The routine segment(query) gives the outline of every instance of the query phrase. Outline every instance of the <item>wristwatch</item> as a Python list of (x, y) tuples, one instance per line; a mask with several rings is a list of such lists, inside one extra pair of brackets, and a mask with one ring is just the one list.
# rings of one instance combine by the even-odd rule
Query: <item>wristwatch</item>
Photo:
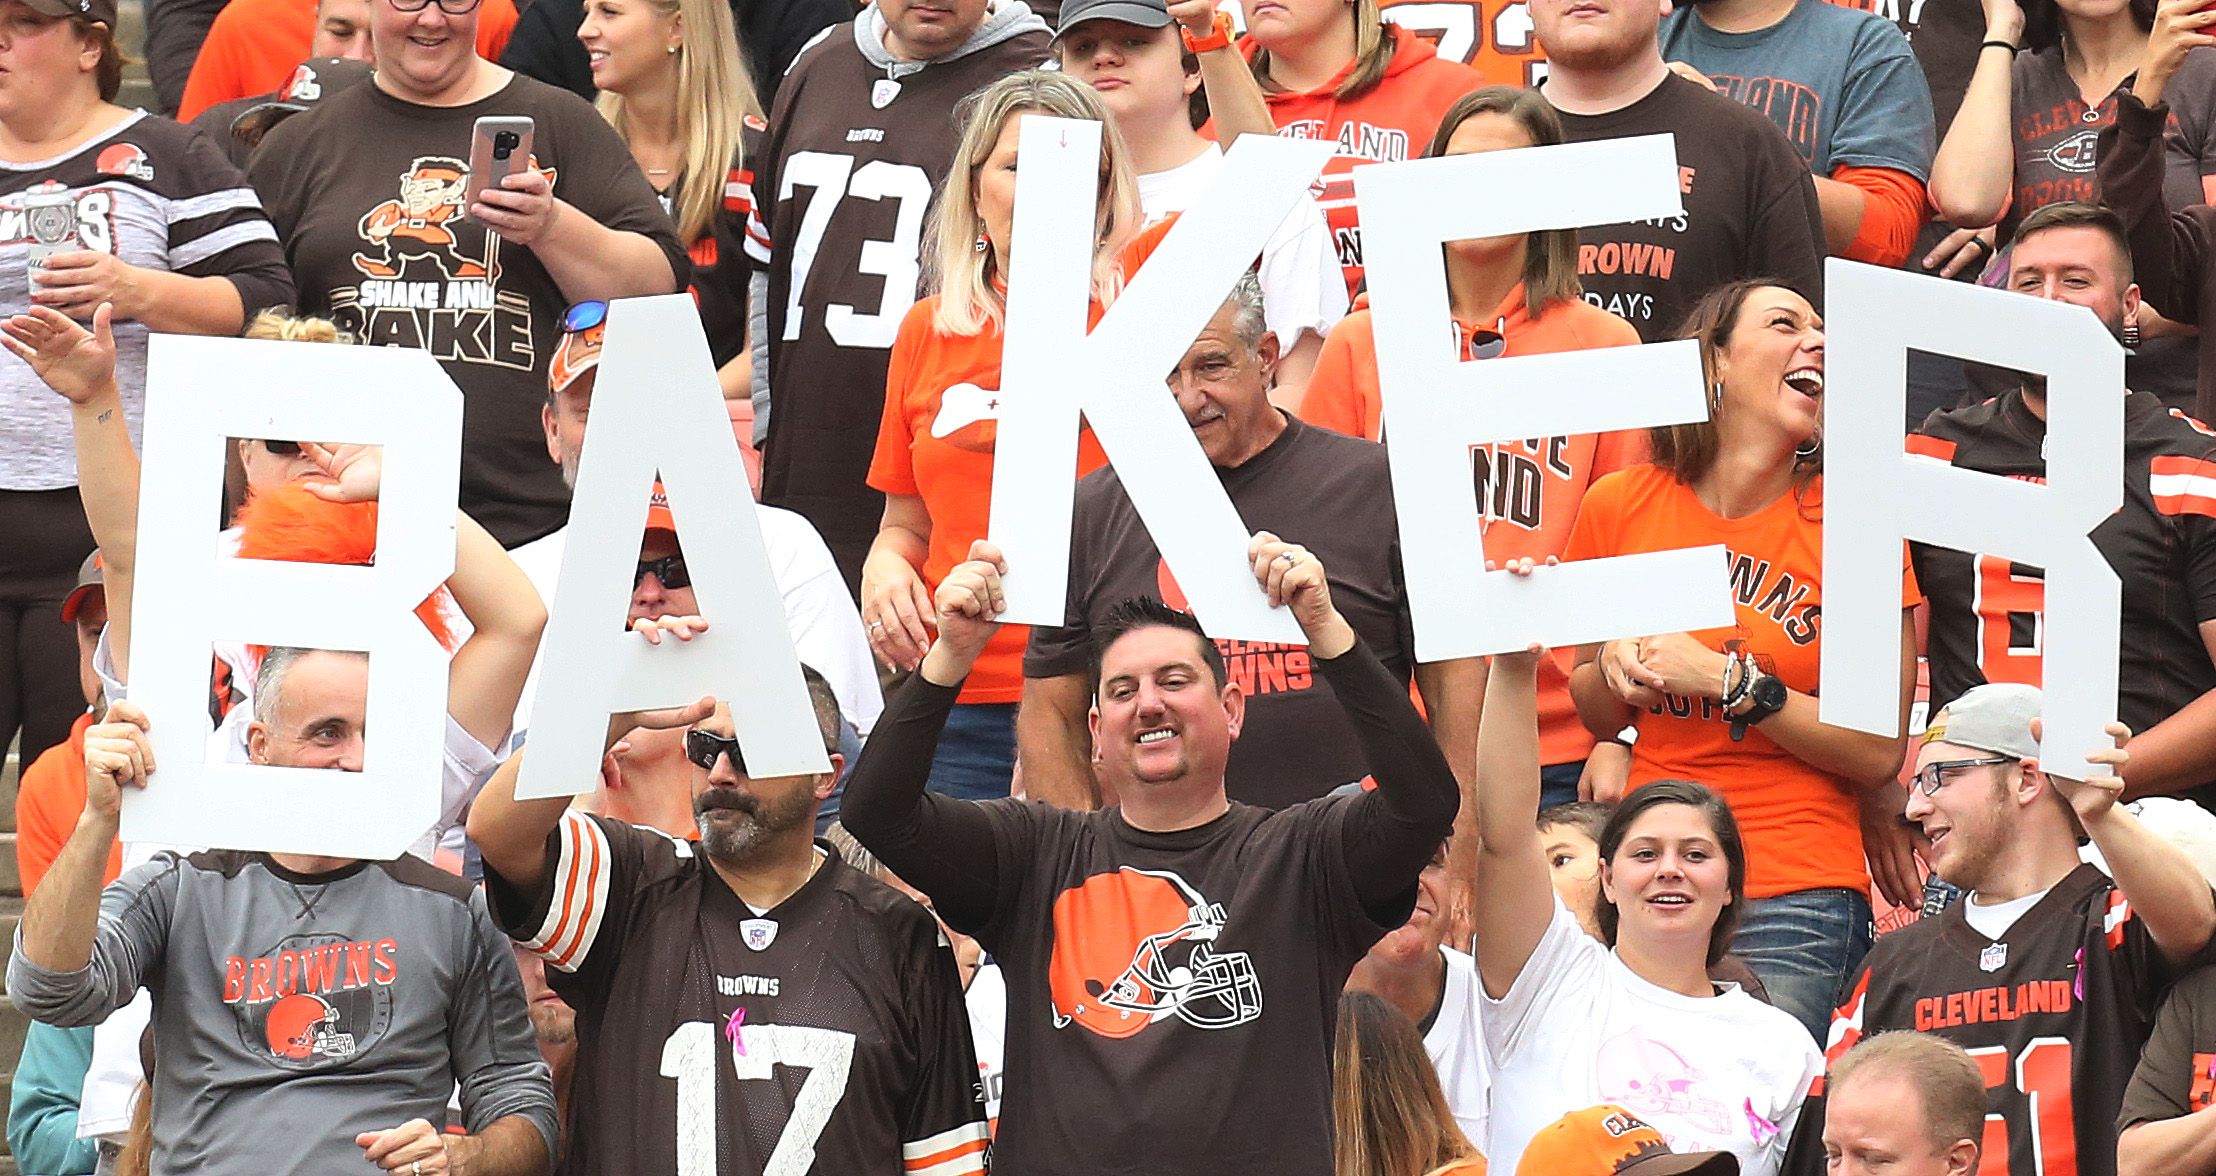
[(1180, 33), (1185, 50), (1197, 55), (1231, 46), (1235, 32), (1229, 13), (1219, 9), (1214, 14), (1213, 28), (1210, 34), (1204, 38), (1196, 38), (1190, 30), (1180, 25)]
[(1763, 674), (1757, 677), (1748, 695), (1748, 708), (1731, 720), (1730, 736), (1735, 741), (1742, 741), (1747, 728), (1760, 723), (1783, 709), (1787, 702), (1789, 692), (1782, 680), (1772, 675)]

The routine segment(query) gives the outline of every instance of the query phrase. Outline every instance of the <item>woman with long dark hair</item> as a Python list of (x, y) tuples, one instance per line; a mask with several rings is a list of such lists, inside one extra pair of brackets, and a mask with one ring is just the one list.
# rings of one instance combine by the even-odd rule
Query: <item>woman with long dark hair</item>
[(1484, 1176), (1488, 1168), (1476, 1145), (1459, 1128), (1415, 1023), (1385, 999), (1369, 992), (1349, 990), (1340, 997), (1335, 1033), (1333, 1066), (1334, 1176)]

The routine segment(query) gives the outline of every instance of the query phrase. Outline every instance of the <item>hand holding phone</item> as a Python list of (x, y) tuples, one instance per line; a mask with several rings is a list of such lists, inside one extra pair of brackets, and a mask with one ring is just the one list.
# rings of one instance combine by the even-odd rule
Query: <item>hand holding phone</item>
[(467, 185), (467, 200), (471, 205), (482, 201), (485, 193), (502, 191), (505, 178), (523, 172), (530, 164), (535, 127), (534, 120), (526, 116), (487, 116), (478, 118), (473, 126)]

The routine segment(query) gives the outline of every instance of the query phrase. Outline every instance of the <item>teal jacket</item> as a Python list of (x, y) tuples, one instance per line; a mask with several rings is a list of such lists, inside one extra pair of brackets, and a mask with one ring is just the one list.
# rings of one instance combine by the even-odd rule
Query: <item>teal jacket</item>
[(93, 1028), (59, 1028), (35, 1022), (29, 1026), (9, 1097), (6, 1140), (22, 1172), (39, 1176), (88, 1176), (95, 1171), (98, 1153), (96, 1142), (76, 1138), (81, 1090), (92, 1060)]

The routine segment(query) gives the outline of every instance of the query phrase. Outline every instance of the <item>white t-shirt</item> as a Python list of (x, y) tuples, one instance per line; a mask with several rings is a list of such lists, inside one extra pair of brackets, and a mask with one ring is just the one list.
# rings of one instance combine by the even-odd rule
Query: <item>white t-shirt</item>
[[(757, 516), (772, 572), (782, 597), (785, 615), (798, 658), (822, 674), (840, 703), (843, 716), (865, 739), (883, 707), (882, 695), (860, 616), (827, 546), (804, 516), (776, 507), (757, 505)], [(551, 612), (566, 542), (565, 528), (511, 550), (509, 555), (522, 568)], [(524, 737), (537, 690), (544, 644), (525, 683), (511, 730)]]
[[(1323, 336), (1348, 312), (1349, 303), (1344, 276), (1324, 218), (1312, 199), (1301, 201), (1264, 246), (1258, 276), (1265, 300), (1265, 320), (1285, 351), (1297, 344), (1303, 331)], [(1198, 157), (1178, 167), (1137, 177), (1145, 218), (1150, 225), (1192, 206), (1215, 181), (1224, 164), (1222, 149), (1212, 142)]]
[(1007, 994), (1004, 974), (997, 963), (983, 963), (964, 994), (979, 1071), (980, 1086), (984, 1096), (988, 1124), (996, 1127), (1004, 1089), (1005, 1032), (1007, 1017)]
[(1485, 1053), (1478, 998), (1481, 992), (1472, 955), (1442, 946), (1440, 950), (1446, 961), (1445, 980), (1440, 1005), (1424, 1038), (1426, 1051), (1433, 1064), (1449, 1106), (1468, 1140), (1482, 1150), (1487, 1138), (1491, 1094), (1490, 1067)]
[(1541, 1129), (1570, 1112), (1605, 1103), (1620, 1105), (1656, 1128), (1676, 1151), (1729, 1151), (1738, 1156), (1744, 1176), (1773, 1176), (1779, 1171), (1805, 1096), (1823, 1068), (1823, 1057), (1799, 1021), (1726, 983), (1714, 997), (1689, 997), (1642, 980), (1609, 948), (1587, 934), (1557, 898), (1552, 921), (1504, 1000), (1484, 998), (1483, 1031), (1494, 1078), (1489, 1141), (1483, 1149), (1493, 1170), (1513, 1173), (1528, 1143)]

